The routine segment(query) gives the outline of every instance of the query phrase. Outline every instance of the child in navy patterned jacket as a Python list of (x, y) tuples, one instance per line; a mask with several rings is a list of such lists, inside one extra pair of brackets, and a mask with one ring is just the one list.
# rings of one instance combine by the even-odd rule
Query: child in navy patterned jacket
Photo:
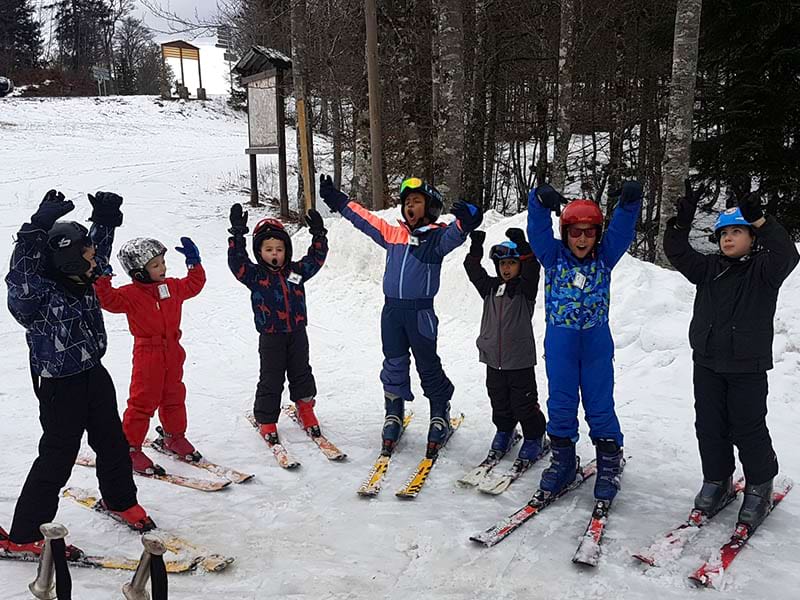
[(288, 376), (290, 399), (296, 403), (298, 416), (303, 427), (313, 436), (320, 436), (319, 422), (313, 410), (317, 390), (309, 361), (309, 348), (306, 326), (307, 319), (304, 283), (318, 272), (324, 263), (328, 252), (327, 231), (318, 212), (312, 209), (305, 219), (312, 236), (312, 242), (307, 254), (299, 262), (292, 262), (292, 242), (281, 222), (272, 218), (262, 219), (255, 227), (253, 233), (253, 252), (257, 262), (253, 264), (248, 257), (244, 235), (248, 232), (246, 211), (237, 203), (232, 206), (230, 213), (231, 223), (228, 256), (229, 267), (238, 280), (250, 289), (256, 329), (259, 333), (260, 375), (255, 397), (254, 414), (261, 435), (271, 444), (278, 444), (277, 423), (280, 412), (280, 402), (285, 376)]

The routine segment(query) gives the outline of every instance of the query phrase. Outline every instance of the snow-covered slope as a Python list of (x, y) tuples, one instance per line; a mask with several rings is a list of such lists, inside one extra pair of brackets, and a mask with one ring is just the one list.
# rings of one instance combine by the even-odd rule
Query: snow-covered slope
[[(325, 431), (351, 458), (344, 464), (328, 463), (293, 423), (281, 421), (281, 436), (303, 466), (293, 473), (279, 469), (242, 415), (249, 409), (258, 371), (257, 342), (246, 289), (235, 281), (226, 266), (227, 212), (231, 202), (247, 200), (229, 184), (246, 171), (246, 122), (215, 103), (158, 103), (146, 98), (106, 99), (0, 100), (0, 263), (7, 264), (15, 230), (34, 210), (47, 188), (58, 187), (77, 203), (73, 218), (85, 220), (90, 212), (84, 193), (109, 189), (125, 196), (125, 220), (117, 241), (141, 235), (156, 237), (171, 247), (185, 234), (199, 245), (210, 280), (202, 294), (185, 305), (183, 323), (190, 438), (208, 458), (258, 474), (253, 482), (211, 495), (160, 482), (137, 479), (141, 501), (158, 523), (238, 560), (224, 573), (170, 577), (171, 598), (288, 598), (684, 598), (693, 593), (684, 576), (725, 537), (736, 511), (731, 507), (672, 568), (645, 574), (628, 556), (686, 514), (701, 479), (693, 428), (690, 353), (686, 337), (694, 289), (680, 276), (626, 256), (614, 272), (611, 321), (616, 343), (616, 398), (630, 460), (607, 533), (604, 557), (596, 572), (577, 569), (569, 561), (591, 510), (591, 484), (559, 503), (494, 549), (476, 548), (467, 538), (524, 503), (537, 484), (541, 464), (499, 498), (457, 488), (454, 481), (483, 457), (493, 431), (475, 342), (480, 320), (480, 302), (461, 267), (465, 246), (446, 258), (436, 307), (440, 317), (440, 355), (456, 387), (453, 408), (467, 417), (415, 502), (400, 502), (393, 495), (423, 453), (428, 410), (421, 392), (413, 407), (417, 414), (391, 467), (382, 496), (369, 502), (354, 494), (377, 452), (383, 409), (379, 372), (382, 250), (344, 221), (328, 219), (331, 252), (327, 264), (308, 287), (312, 363), (319, 387), (318, 410)], [(0, 311), (0, 343), (3, 349), (0, 394), (0, 524), (9, 527), (17, 495), (35, 454), (40, 430), (28, 370), (23, 331), (5, 310)], [(792, 493), (739, 558), (719, 598), (793, 596), (800, 582), (798, 553), (800, 505)], [(800, 478), (797, 438), (800, 416), (796, 395), (800, 346), (800, 276), (796, 271), (784, 285), (776, 319), (776, 368), (770, 373), (770, 425), (783, 472)], [(70, 540), (89, 551), (137, 556), (141, 547), (136, 535), (64, 501), (56, 519), (70, 527)], [(122, 410), (129, 381), (131, 340), (123, 316), (106, 315), (111, 345), (105, 362), (115, 380)], [(73, 569), (74, 597), (86, 600), (116, 598), (129, 573)], [(0, 598), (25, 598), (36, 567), (20, 563), (1, 563)], [(506, 219), (491, 213), (485, 220), (489, 244), (499, 241), (508, 226), (524, 226), (525, 214)], [(93, 471), (76, 466), (70, 485), (96, 488)], [(185, 272), (180, 256), (171, 250), (166, 256), (172, 274)], [(535, 319), (539, 355), (542, 350), (543, 314), (539, 306)], [(546, 380), (542, 363), (536, 368), (542, 404), (546, 397)], [(303, 231), (294, 238), (296, 254), (306, 249), (309, 236)], [(579, 451), (587, 457), (593, 452), (583, 430)], [(192, 473), (191, 467), (177, 465), (177, 472)]]

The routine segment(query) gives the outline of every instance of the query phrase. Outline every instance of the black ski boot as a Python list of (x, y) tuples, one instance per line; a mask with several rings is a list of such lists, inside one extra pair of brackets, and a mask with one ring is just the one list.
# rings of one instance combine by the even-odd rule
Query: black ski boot
[(728, 504), (735, 496), (733, 481), (732, 477), (728, 477), (727, 479), (719, 481), (704, 480), (700, 491), (696, 496), (694, 502), (694, 508), (709, 516), (713, 516)]
[(438, 454), (439, 449), (442, 447), (449, 437), (451, 432), (450, 415), (450, 404), (448, 400), (443, 410), (431, 407), (431, 415), (428, 436), (428, 442), (426, 456), (429, 458), (435, 458)]
[(772, 507), (772, 502), (773, 480), (771, 479), (763, 483), (755, 485), (746, 484), (744, 491), (744, 499), (738, 515), (738, 522), (747, 525), (751, 533), (760, 525), (769, 513)]
[(381, 454), (387, 456), (391, 455), (402, 433), (404, 416), (404, 399), (393, 394), (387, 394), (385, 397), (385, 419), (382, 432), (382, 449)]

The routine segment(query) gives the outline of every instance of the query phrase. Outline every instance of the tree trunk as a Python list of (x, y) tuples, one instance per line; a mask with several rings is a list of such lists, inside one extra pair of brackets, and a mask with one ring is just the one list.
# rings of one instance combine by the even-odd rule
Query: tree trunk
[(438, 182), (438, 187), (447, 200), (451, 202), (463, 194), (462, 176), (463, 170), (465, 134), (464, 125), (464, 70), (463, 17), (461, 0), (444, 0), (439, 4), (438, 25), (438, 49), (439, 85), (438, 104), (435, 108), (438, 117), (437, 130), (437, 146), (439, 153), (437, 160), (441, 166), (441, 178)]
[(674, 37), (672, 75), (670, 89), (668, 123), (666, 135), (664, 162), (662, 166), (663, 178), (657, 254), (657, 263), (663, 266), (668, 264), (663, 251), (663, 237), (667, 220), (675, 215), (675, 201), (683, 194), (684, 180), (688, 177), (692, 130), (702, 0), (677, 0), (677, 7)]
[(342, 139), (342, 120), (341, 99), (337, 90), (331, 104), (332, 119), (331, 117), (332, 131), (333, 153), (333, 178), (334, 184), (337, 189), (341, 189), (342, 159), (343, 140)]
[(568, 166), (567, 162), (571, 132), (571, 114), (573, 71), (575, 59), (574, 53), (575, 23), (576, 19), (575, 6), (576, 0), (561, 0), (559, 59), (558, 64), (558, 99), (556, 132), (551, 183), (555, 189), (562, 192), (566, 183)]
[(373, 209), (384, 209), (384, 200), (382, 134), (381, 112), (382, 100), (381, 87), (378, 62), (378, 33), (376, 0), (365, 0), (366, 42), (366, 57), (368, 76), (369, 119), (369, 133), (370, 137), (372, 204)]
[(302, 213), (315, 206), (314, 162), (313, 153), (313, 138), (310, 114), (306, 101), (307, 96), (306, 73), (306, 0), (293, 0), (291, 8), (292, 68), (294, 95), (295, 93), (299, 167), (298, 190), (298, 203)]
[(368, 110), (361, 110), (355, 109), (354, 114), (355, 146), (354, 157), (352, 195), (357, 197), (358, 201), (370, 208), (375, 208), (371, 205), (373, 197), (371, 184), (372, 178), (370, 144), (370, 122)]

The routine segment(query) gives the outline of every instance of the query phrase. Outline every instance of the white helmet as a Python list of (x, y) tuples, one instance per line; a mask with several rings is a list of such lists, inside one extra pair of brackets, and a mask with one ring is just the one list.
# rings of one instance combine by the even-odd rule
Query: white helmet
[(162, 243), (157, 240), (150, 238), (135, 238), (124, 243), (118, 253), (118, 258), (124, 269), (131, 277), (140, 281), (150, 281), (145, 269), (146, 264), (156, 257), (164, 255), (168, 249)]

